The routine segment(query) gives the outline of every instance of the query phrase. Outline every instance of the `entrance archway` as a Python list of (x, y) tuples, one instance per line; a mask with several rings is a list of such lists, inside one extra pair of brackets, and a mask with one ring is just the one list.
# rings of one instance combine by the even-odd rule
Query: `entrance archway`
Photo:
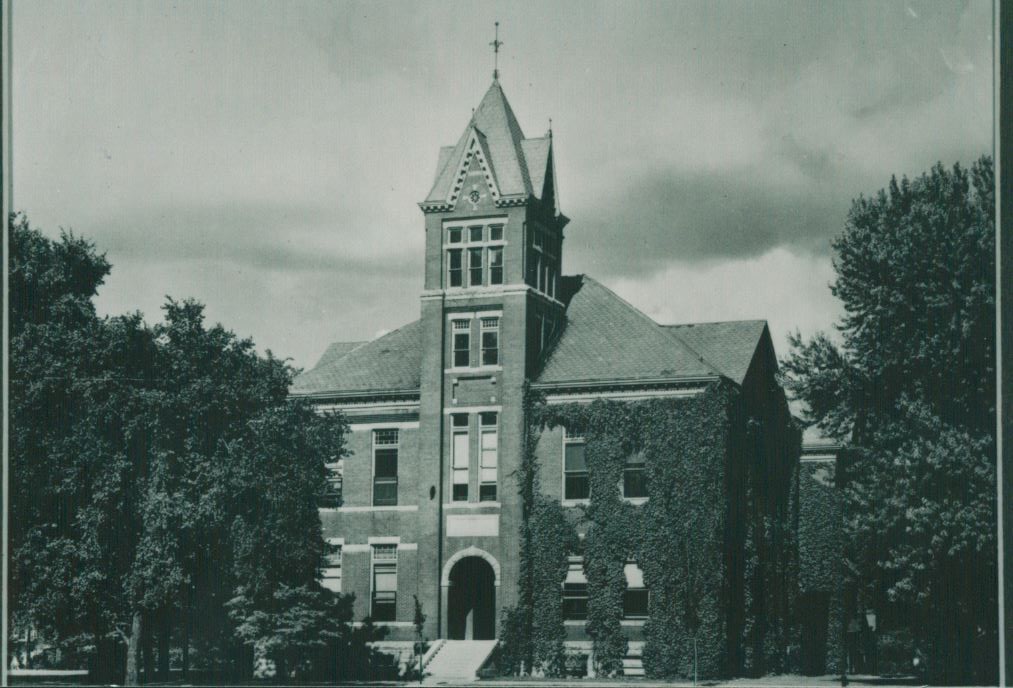
[(491, 565), (481, 556), (467, 556), (458, 560), (450, 571), (447, 604), (448, 639), (481, 640), (495, 640), (496, 624), (495, 573)]

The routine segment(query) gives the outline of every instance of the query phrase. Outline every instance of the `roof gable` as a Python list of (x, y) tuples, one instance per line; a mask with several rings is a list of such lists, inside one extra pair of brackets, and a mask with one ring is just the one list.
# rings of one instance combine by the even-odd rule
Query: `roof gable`
[(585, 276), (565, 278), (572, 293), (568, 302), (564, 327), (554, 346), (547, 356), (536, 380), (540, 383), (589, 382), (718, 377), (719, 371), (664, 328), (601, 284)]
[[(474, 147), (479, 147), (487, 165), (487, 170), (499, 197), (530, 196), (542, 198), (546, 188), (554, 189), (550, 137), (526, 139), (499, 83), (496, 79), (486, 93), (455, 146), (441, 148), (435, 180), (424, 203), (447, 203), (453, 205), (462, 191), (461, 178), (467, 170)], [(478, 144), (472, 142), (477, 138)]]
[(421, 352), (421, 332), (420, 321), (415, 321), (374, 340), (351, 347), (346, 343), (332, 344), (314, 368), (299, 375), (294, 380), (290, 392), (294, 395), (309, 395), (333, 392), (355, 392), (418, 389), (420, 384)]
[(766, 320), (745, 320), (720, 322), (668, 325), (664, 326), (672, 335), (696, 351), (718, 369), (722, 374), (741, 385), (744, 381), (767, 328)]

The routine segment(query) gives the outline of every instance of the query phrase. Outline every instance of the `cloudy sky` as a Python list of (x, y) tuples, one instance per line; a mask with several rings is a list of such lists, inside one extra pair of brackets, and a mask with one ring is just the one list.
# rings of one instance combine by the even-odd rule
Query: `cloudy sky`
[(992, 148), (991, 2), (592, 3), (179, 2), (15, 2), (14, 6), (14, 202), (36, 226), (55, 236), (62, 226), (92, 238), (115, 266), (97, 301), (104, 314), (141, 309), (153, 323), (165, 296), (198, 298), (214, 319), (302, 366), (311, 366), (330, 341), (367, 339), (417, 318), (422, 281), (423, 217), (416, 205), (429, 191), (440, 145), (454, 144), (491, 80), (492, 22), (501, 21), (501, 82), (527, 136), (543, 135), (552, 117), (562, 208), (569, 217), (563, 269), (591, 274), (662, 323), (766, 317), (782, 355), (786, 331), (829, 329), (839, 313), (826, 285), (833, 279), (829, 239), (841, 230), (852, 198), (884, 187), (891, 174), (917, 175), (937, 161), (969, 163)]

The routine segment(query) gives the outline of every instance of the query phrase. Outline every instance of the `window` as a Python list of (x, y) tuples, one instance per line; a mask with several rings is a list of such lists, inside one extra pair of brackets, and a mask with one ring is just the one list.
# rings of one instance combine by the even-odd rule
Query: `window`
[(649, 593), (645, 586), (642, 571), (636, 563), (628, 562), (625, 567), (626, 589), (624, 593), (623, 608), (623, 617), (629, 619), (646, 618), (648, 614)]
[(488, 249), (489, 267), (490, 273), (489, 284), (496, 285), (503, 283), (503, 251), (502, 247), (494, 247)]
[(325, 544), (325, 549), (321, 569), (321, 585), (325, 588), (337, 592), (341, 592), (342, 570), (342, 549), (341, 544), (333, 543), (329, 540)]
[(373, 438), (374, 466), (373, 506), (392, 506), (397, 505), (397, 489), (398, 485), (397, 476), (399, 433), (398, 429), (374, 429)]
[(648, 495), (647, 490), (645, 464), (645, 459), (642, 452), (638, 452), (626, 458), (623, 477), (623, 496), (627, 498), (646, 498)]
[(468, 248), (469, 260), (469, 286), (482, 286), (483, 282), (483, 248)]
[(469, 419), (468, 414), (452, 414), (452, 501), (468, 501), (470, 452)]
[(453, 340), (453, 363), (454, 367), (470, 367), (470, 338), (471, 322), (469, 318), (468, 320), (452, 320)]
[(562, 598), (562, 611), (564, 620), (586, 620), (588, 603), (587, 581), (584, 570), (582, 557), (569, 557), (568, 571), (563, 583)]
[(459, 287), (463, 286), (462, 249), (448, 250), (448, 285), (451, 287)]
[(481, 361), (482, 365), (495, 365), (499, 364), (499, 317), (483, 317), (481, 321)]
[(327, 471), (327, 485), (324, 492), (319, 499), (319, 506), (323, 508), (336, 508), (342, 506), (343, 470), (343, 459), (338, 461), (325, 464)]
[(372, 594), (371, 616), (374, 621), (396, 621), (397, 573), (397, 544), (379, 544), (373, 546), (373, 571)]
[(486, 285), (499, 285), (504, 283), (504, 224), (498, 223), (475, 225), (446, 227), (447, 277), (447, 287), (480, 287)]
[(497, 412), (482, 412), (480, 416), (480, 476), (479, 501), (495, 501), (497, 496), (498, 435), (497, 428)]
[(564, 429), (564, 484), (563, 499), (568, 500), (588, 499), (589, 495), (589, 481), (586, 458), (586, 442), (582, 436), (574, 435)]

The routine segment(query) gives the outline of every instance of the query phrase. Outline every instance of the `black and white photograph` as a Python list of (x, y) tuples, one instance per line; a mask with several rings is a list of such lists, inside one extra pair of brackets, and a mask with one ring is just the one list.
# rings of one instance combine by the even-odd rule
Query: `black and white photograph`
[(602, 0), (431, 2), (339, 0), (3, 0), (3, 270), (3, 685), (248, 686), (926, 686), (1006, 685), (1011, 634), (1003, 540), (1002, 403), (1003, 257), (999, 247), (999, 0)]

